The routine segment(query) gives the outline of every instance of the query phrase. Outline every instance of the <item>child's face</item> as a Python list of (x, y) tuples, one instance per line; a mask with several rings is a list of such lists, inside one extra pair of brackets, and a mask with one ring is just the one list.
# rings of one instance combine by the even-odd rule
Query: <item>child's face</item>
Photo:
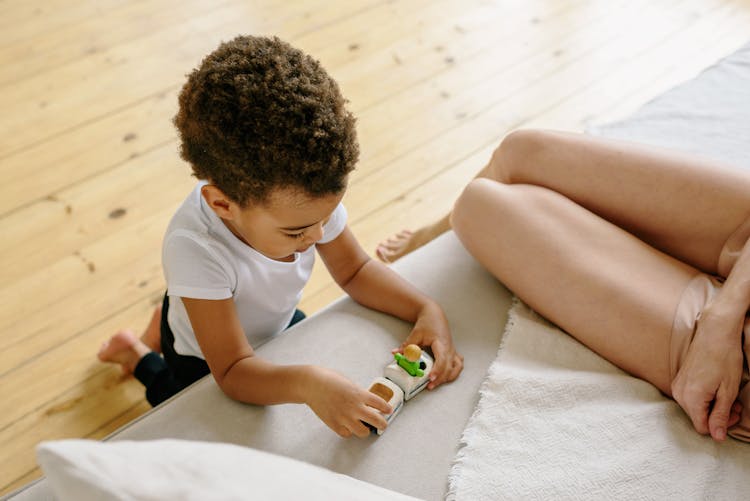
[(343, 197), (344, 193), (319, 197), (312, 197), (302, 191), (294, 189), (278, 189), (272, 192), (266, 204), (251, 204), (243, 208), (223, 197), (217, 197), (216, 192), (221, 193), (216, 187), (209, 185), (203, 187), (203, 194), (209, 204), (234, 234), (253, 249), (272, 259), (284, 261), (293, 261), (295, 252), (303, 252), (323, 237), (323, 227)]

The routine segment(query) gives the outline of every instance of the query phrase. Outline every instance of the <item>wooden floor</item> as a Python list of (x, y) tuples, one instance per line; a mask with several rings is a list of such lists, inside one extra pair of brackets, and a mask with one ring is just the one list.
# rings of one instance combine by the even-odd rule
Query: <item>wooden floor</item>
[[(511, 129), (530, 126), (583, 130), (587, 124), (624, 116), (651, 98), (739, 47), (749, 36), (750, 0), (371, 0), (322, 2), (315, 0), (96, 0), (0, 0), (0, 178), (0, 364), (0, 495), (38, 477), (33, 450), (39, 441), (69, 437), (102, 437), (148, 410), (140, 384), (96, 360), (97, 347), (119, 327), (143, 328), (164, 287), (160, 264), (160, 242), (169, 217), (194, 183), (179, 156), (171, 120), (184, 75), (221, 41), (242, 33), (277, 35), (317, 57), (339, 83), (357, 117), (362, 156), (346, 197), (352, 229), (368, 251), (390, 233), (431, 222), (448, 210), (461, 188), (483, 164), (501, 137)], [(322, 269), (316, 268), (301, 305), (310, 314), (341, 294)]]

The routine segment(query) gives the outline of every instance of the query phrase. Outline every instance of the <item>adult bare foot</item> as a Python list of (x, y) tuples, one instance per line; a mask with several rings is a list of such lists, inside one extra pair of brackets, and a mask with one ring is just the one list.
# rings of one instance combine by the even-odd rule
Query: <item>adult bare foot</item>
[(387, 263), (393, 262), (411, 252), (426, 244), (451, 228), (448, 214), (445, 217), (433, 224), (421, 228), (413, 232), (408, 230), (403, 230), (385, 241), (380, 243), (376, 249), (376, 254), (379, 259)]
[(153, 351), (157, 353), (161, 353), (161, 321), (162, 307), (160, 303), (154, 310), (153, 314), (147, 327), (143, 334), (141, 335), (140, 340)]
[(129, 330), (122, 330), (113, 335), (109, 340), (102, 344), (97, 355), (100, 361), (120, 364), (124, 374), (132, 374), (138, 362), (141, 358), (152, 350), (137, 338), (133, 332)]

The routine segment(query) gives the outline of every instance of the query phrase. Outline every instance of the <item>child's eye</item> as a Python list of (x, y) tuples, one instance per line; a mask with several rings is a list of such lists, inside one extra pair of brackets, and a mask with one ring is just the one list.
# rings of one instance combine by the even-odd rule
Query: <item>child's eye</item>
[(304, 232), (299, 232), (301, 233), (290, 234), (286, 234), (287, 237), (294, 239), (301, 238), (304, 234)]

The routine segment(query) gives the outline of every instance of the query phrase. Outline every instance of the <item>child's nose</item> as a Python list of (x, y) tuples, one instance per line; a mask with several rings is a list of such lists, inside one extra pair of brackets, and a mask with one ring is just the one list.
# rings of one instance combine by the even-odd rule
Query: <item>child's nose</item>
[(310, 228), (306, 233), (307, 239), (310, 243), (314, 243), (322, 239), (323, 235), (323, 225), (324, 224), (320, 223)]

